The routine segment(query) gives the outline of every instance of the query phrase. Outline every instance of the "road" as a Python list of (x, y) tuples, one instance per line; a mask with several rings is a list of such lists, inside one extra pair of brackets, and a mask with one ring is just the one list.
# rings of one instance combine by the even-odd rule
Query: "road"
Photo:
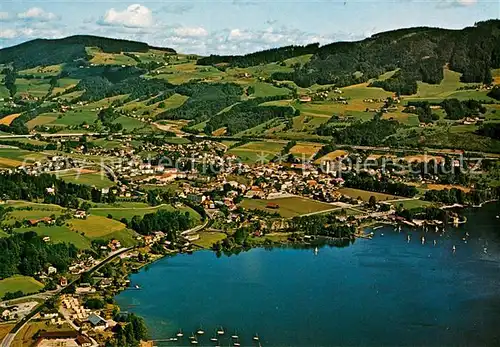
[[(69, 287), (79, 281), (82, 275), (86, 273), (90, 274), (109, 262), (116, 258), (116, 257), (133, 249), (134, 247), (128, 248), (123, 248), (111, 253), (104, 259), (83, 273), (65, 287), (61, 288), (54, 292), (51, 296), (46, 299), (46, 301), (51, 298), (59, 296), (62, 293)], [(0, 347), (9, 347), (19, 331), (38, 313), (39, 313), (46, 303), (39, 305), (39, 306), (16, 325), (10, 333), (5, 336), (0, 345)]]

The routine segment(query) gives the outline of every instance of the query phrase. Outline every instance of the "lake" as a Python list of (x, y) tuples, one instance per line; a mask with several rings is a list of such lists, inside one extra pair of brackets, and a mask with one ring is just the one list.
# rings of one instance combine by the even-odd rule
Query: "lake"
[[(202, 326), (206, 334), (199, 339), (200, 345), (215, 345), (208, 340), (215, 334), (216, 327), (224, 326), (226, 339), (221, 341), (222, 346), (230, 346), (230, 334), (238, 333), (242, 346), (255, 345), (251, 338), (258, 332), (262, 346), (431, 346), (454, 345), (500, 346), (500, 219), (495, 218), (500, 212), (500, 204), (494, 203), (479, 209), (463, 210), (469, 222), (458, 228), (447, 227), (444, 233), (425, 232), (415, 229), (404, 229), (400, 233), (391, 227), (377, 228), (373, 240), (358, 239), (352, 246), (341, 248), (325, 246), (315, 255), (311, 249), (276, 248), (271, 250), (255, 249), (236, 255), (217, 258), (214, 252), (205, 251), (165, 258), (130, 276), (132, 285), (139, 284), (142, 290), (126, 290), (115, 297), (123, 311), (133, 312), (143, 317), (153, 338), (158, 339), (172, 337), (180, 328), (185, 333), (184, 341), (174, 343), (189, 345), (188, 337)], [(170, 344), (157, 342), (159, 346)], [(423, 235), (426, 243), (420, 242)]]

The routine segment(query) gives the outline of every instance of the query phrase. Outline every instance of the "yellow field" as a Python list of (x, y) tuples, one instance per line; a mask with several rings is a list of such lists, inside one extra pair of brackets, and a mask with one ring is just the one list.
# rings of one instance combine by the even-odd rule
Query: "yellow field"
[(212, 132), (212, 135), (215, 136), (221, 136), (225, 134), (227, 130), (226, 127), (221, 127), (223, 128), (220, 128)]
[(438, 163), (444, 162), (444, 158), (440, 156), (434, 156), (425, 154), (423, 155), (413, 155), (407, 156), (403, 158), (404, 160), (410, 163), (415, 162), (420, 162), (418, 163), (424, 162), (428, 162), (432, 160), (436, 161)]
[(123, 230), (127, 227), (122, 223), (105, 217), (99, 216), (88, 216), (86, 220), (80, 219), (73, 219), (70, 223), (71, 229), (76, 231), (83, 232), (87, 237), (92, 238), (96, 238), (100, 237), (105, 236), (114, 232)]
[(0, 120), (0, 124), (5, 125), (10, 125), (14, 119), (15, 119), (21, 115), (20, 113), (15, 113), (17, 114), (12, 114), (5, 117), (1, 119)]
[(381, 193), (362, 190), (358, 189), (350, 188), (341, 188), (337, 191), (342, 194), (350, 197), (356, 199), (360, 199), (366, 202), (369, 201), (370, 197), (373, 196), (379, 201), (380, 201), (400, 199), (403, 197)]
[(301, 155), (303, 154), (307, 156), (312, 156), (318, 152), (318, 150), (322, 148), (322, 144), (304, 143), (299, 143), (290, 149), (290, 153), (296, 155)]
[(46, 115), (41, 115), (27, 122), (27, 125), (30, 129), (35, 127), (39, 125), (42, 125), (50, 123), (57, 119), (57, 116), (55, 115), (50, 115), (52, 116)]
[(14, 326), (16, 324), (0, 324), (0, 340), (4, 340), (3, 339), (10, 331)]
[(17, 160), (6, 158), (0, 158), (0, 167), (14, 168), (22, 165), (24, 163), (22, 162)]
[(326, 161), (328, 161), (337, 160), (337, 159), (348, 155), (348, 152), (343, 150), (336, 150), (332, 152), (331, 152), (320, 158), (315, 161), (315, 163), (320, 163)]
[(457, 185), (453, 185), (435, 184), (428, 184), (426, 187), (431, 190), (436, 190), (453, 189), (451, 188), (459, 189), (467, 193), (471, 191), (471, 189), (469, 188)]

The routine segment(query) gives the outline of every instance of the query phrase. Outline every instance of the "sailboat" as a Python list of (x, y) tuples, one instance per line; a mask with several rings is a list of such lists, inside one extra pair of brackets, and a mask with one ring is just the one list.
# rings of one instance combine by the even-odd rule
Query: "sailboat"
[(224, 330), (222, 326), (217, 330), (217, 334), (220, 335), (224, 335), (225, 331), (224, 333)]
[(318, 247), (315, 247), (314, 251), (314, 255), (318, 255), (319, 249), (318, 251)]
[(195, 344), (194, 345), (198, 344), (198, 341), (194, 334), (192, 334), (191, 338), (190, 336), (191, 342), (191, 344)]
[(236, 332), (231, 336), (233, 340), (234, 339), (238, 339), (239, 337), (236, 333)]
[(218, 333), (216, 329), (215, 335), (211, 338), (209, 339), (213, 342), (217, 342), (218, 340), (217, 335)]
[(183, 334), (181, 328), (178, 333), (175, 335), (178, 337), (183, 337)]
[(203, 335), (204, 334), (204, 330), (202, 328), (200, 324), (200, 328), (197, 330), (197, 334), (199, 335)]
[(258, 334), (255, 334), (253, 338), (254, 341), (259, 341), (259, 337)]

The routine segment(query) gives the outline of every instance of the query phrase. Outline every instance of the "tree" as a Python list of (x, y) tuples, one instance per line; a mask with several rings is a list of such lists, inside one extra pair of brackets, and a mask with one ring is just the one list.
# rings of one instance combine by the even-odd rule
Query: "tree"
[(369, 199), (368, 205), (372, 208), (375, 208), (377, 203), (377, 200), (375, 196), (371, 195)]

